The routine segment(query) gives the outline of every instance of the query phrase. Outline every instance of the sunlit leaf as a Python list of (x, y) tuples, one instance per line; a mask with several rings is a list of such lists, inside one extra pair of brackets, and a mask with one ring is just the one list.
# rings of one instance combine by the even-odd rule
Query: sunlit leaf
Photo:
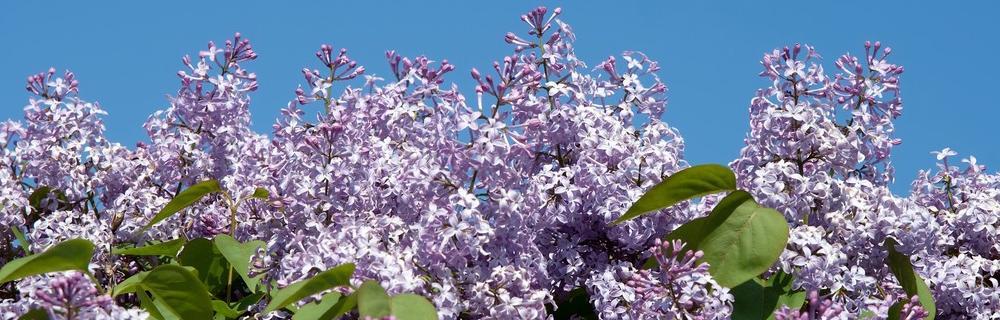
[(399, 320), (438, 320), (438, 315), (433, 304), (424, 297), (416, 294), (399, 294), (390, 298), (390, 309), (393, 316)]
[(730, 211), (732, 203), (720, 203), (724, 210), (712, 210), (702, 230), (709, 231), (696, 248), (704, 252), (702, 260), (709, 264), (709, 271), (720, 285), (732, 288), (764, 272), (776, 262), (787, 243), (789, 232), (789, 227), (783, 215), (772, 209), (759, 206), (744, 191), (737, 191), (727, 197), (748, 199)]
[(141, 286), (152, 294), (155, 304), (165, 313), (170, 313), (182, 319), (209, 319), (213, 316), (212, 298), (206, 288), (190, 270), (176, 265), (160, 265), (148, 273), (142, 281)]
[[(144, 310), (148, 312), (151, 318), (160, 320), (164, 320), (165, 316), (161, 313), (158, 306), (154, 303), (152, 299), (149, 295), (145, 290), (140, 290), (136, 292), (140, 301), (140, 305)], [(175, 319), (177, 318), (172, 316), (171, 319)]]
[(337, 304), (341, 302), (342, 294), (334, 291), (323, 296), (319, 301), (307, 304), (298, 309), (293, 316), (292, 320), (326, 320), (333, 319), (337, 316), (344, 313), (337, 314), (339, 310), (336, 308)]
[(241, 243), (227, 235), (217, 235), (213, 240), (216, 247), (221, 254), (243, 279), (247, 286), (252, 291), (256, 291), (261, 277), (249, 277), (249, 270), (250, 258), (255, 254), (257, 250), (266, 244), (262, 241), (258, 240)]
[(196, 202), (206, 195), (221, 191), (219, 184), (216, 180), (208, 180), (196, 184), (182, 191), (175, 197), (148, 222), (145, 228), (148, 228), (163, 220), (184, 209)]
[(355, 264), (348, 263), (341, 265), (320, 273), (308, 279), (302, 280), (291, 284), (273, 294), (270, 302), (267, 306), (264, 312), (271, 312), (277, 310), (311, 295), (339, 286), (346, 286), (351, 285), (349, 281), (355, 269)]
[(86, 271), (93, 254), (94, 246), (90, 241), (82, 239), (72, 239), (54, 245), (43, 252), (12, 260), (0, 268), (0, 284), (19, 279), (24, 277), (62, 271), (73, 270)]
[(668, 177), (645, 193), (628, 209), (626, 213), (613, 222), (617, 224), (635, 218), (645, 213), (672, 206), (682, 201), (714, 193), (736, 190), (735, 174), (727, 167), (714, 164), (709, 164), (689, 167)]
[(755, 320), (774, 319), (773, 313), (784, 305), (793, 310), (797, 310), (805, 303), (806, 294), (803, 290), (792, 290), (793, 277), (782, 272), (778, 272), (766, 280), (755, 278), (745, 282), (730, 290), (734, 297), (732, 320)]
[(221, 318), (231, 319), (239, 317), (242, 313), (238, 311), (231, 308), (226, 302), (219, 300), (212, 300), (211, 303), (213, 309), (216, 313), (216, 318), (223, 317)]
[(370, 280), (363, 282), (355, 294), (358, 296), (358, 311), (361, 317), (366, 317), (379, 318), (386, 317), (391, 315), (390, 298), (384, 289), (378, 282)]
[(180, 249), (185, 243), (185, 239), (175, 239), (169, 241), (150, 244), (145, 246), (130, 248), (114, 248), (112, 251), (113, 254), (120, 255), (147, 256), (166, 256), (171, 257), (175, 256)]
[[(921, 306), (930, 314), (924, 319), (934, 319), (936, 315), (936, 309), (935, 302), (928, 286), (924, 280), (915, 272), (909, 257), (897, 251), (895, 248), (897, 244), (892, 238), (886, 238), (885, 243), (888, 253), (887, 264), (901, 286), (908, 296), (918, 296)], [(890, 313), (890, 318), (899, 318), (899, 310)], [(902, 304), (906, 302), (900, 301), (898, 310), (901, 309)]]
[(212, 241), (203, 238), (199, 238), (188, 241), (178, 255), (177, 259), (180, 265), (193, 267), (197, 272), (198, 279), (207, 286), (210, 292), (217, 293), (225, 289), (227, 284), (229, 263), (217, 248)]
[(112, 292), (112, 297), (114, 297), (123, 294), (135, 292), (142, 289), (141, 284), (149, 272), (148, 271), (144, 271), (135, 274), (124, 280), (115, 286)]

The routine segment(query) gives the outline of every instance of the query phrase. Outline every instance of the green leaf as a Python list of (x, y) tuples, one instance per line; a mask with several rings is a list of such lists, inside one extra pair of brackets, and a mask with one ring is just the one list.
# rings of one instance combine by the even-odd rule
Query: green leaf
[(347, 313), (352, 311), (357, 307), (358, 299), (357, 294), (352, 294), (342, 298), (330, 309), (326, 313), (326, 315), (330, 315), (332, 318), (336, 318)]
[(32, 253), (30, 249), (30, 244), (27, 240), (25, 236), (18, 226), (9, 226), (16, 239), (19, 247), (22, 249), (26, 256)]
[(618, 224), (636, 217), (648, 212), (675, 205), (679, 202), (706, 195), (736, 189), (735, 174), (727, 167), (715, 164), (709, 164), (689, 167), (668, 177), (645, 193), (640, 199), (633, 204), (624, 215), (613, 222)]
[(549, 305), (549, 314), (553, 315), (555, 319), (579, 319), (594, 320), (598, 319), (593, 307), (590, 302), (590, 298), (585, 288), (580, 287), (570, 291), (565, 298), (560, 299), (552, 309)]
[(904, 306), (905, 302), (901, 300), (894, 303), (894, 304), (889, 307), (887, 314), (887, 320), (900, 320), (903, 304)]
[(249, 277), (249, 268), (250, 258), (255, 254), (257, 250), (265, 245), (264, 241), (257, 240), (244, 243), (240, 243), (230, 236), (226, 235), (217, 235), (213, 240), (216, 247), (221, 254), (243, 279), (249, 289), (255, 292), (260, 282), (260, 277)]
[(28, 197), (29, 205), (34, 208), (39, 208), (41, 204), (41, 200), (43, 200), (50, 193), (52, 189), (47, 186), (40, 186), (34, 190)]
[(242, 313), (236, 310), (233, 310), (226, 302), (219, 300), (212, 300), (211, 303), (213, 309), (216, 313), (216, 319), (220, 316), (227, 319), (235, 318), (239, 317)]
[(251, 196), (251, 198), (255, 198), (263, 200), (265, 200), (269, 198), (269, 193), (266, 189), (262, 188), (256, 188)]
[(168, 241), (156, 243), (140, 247), (126, 248), (113, 248), (112, 253), (116, 255), (150, 256), (165, 256), (174, 257), (180, 249), (185, 243), (185, 240), (180, 238)]
[(273, 294), (270, 302), (266, 307), (265, 312), (272, 312), (302, 299), (308, 296), (339, 286), (346, 286), (351, 285), (349, 281), (355, 269), (355, 265), (351, 263), (341, 265), (320, 273), (308, 279), (302, 280), (291, 284)]
[(149, 313), (151, 318), (161, 320), (165, 319), (164, 315), (159, 311), (159, 309), (147, 292), (143, 290), (136, 291), (140, 301), (140, 306)]
[(116, 285), (112, 291), (112, 298), (122, 294), (136, 292), (141, 289), (141, 283), (149, 273), (148, 271), (144, 271), (135, 274)]
[(372, 280), (364, 281), (355, 294), (358, 296), (358, 310), (361, 317), (383, 318), (391, 315), (390, 297), (388, 295), (378, 282)]
[(13, 260), (4, 265), (0, 270), (0, 284), (19, 279), (24, 277), (60, 271), (74, 270), (87, 271), (89, 263), (93, 255), (94, 246), (90, 241), (82, 239), (72, 239), (54, 245), (43, 252)]
[(755, 278), (733, 288), (731, 292), (734, 296), (732, 320), (749, 319), (758, 320), (773, 319), (773, 313), (784, 305), (795, 311), (805, 303), (806, 293), (800, 290), (792, 290), (792, 276), (779, 271), (768, 280), (762, 280)]
[[(720, 226), (741, 206), (748, 202), (753, 202), (752, 196), (748, 193), (743, 191), (737, 191), (729, 194), (718, 202), (708, 216), (694, 219), (680, 226), (667, 235), (665, 239), (669, 241), (680, 240), (686, 244), (681, 254), (690, 250), (700, 250), (702, 242), (706, 237)], [(656, 259), (651, 257), (647, 261), (643, 267), (647, 269), (657, 267)]]
[(196, 184), (182, 191), (175, 197), (162, 209), (156, 214), (144, 228), (146, 229), (182, 210), (201, 199), (205, 195), (221, 191), (221, 188), (216, 180), (208, 180)]
[(204, 286), (190, 270), (176, 265), (161, 265), (151, 271), (142, 281), (142, 287), (149, 291), (155, 299), (154, 302), (160, 309), (178, 317), (182, 319), (211, 319), (213, 314), (212, 297)]
[(193, 267), (197, 272), (197, 278), (203, 283), (208, 286), (210, 292), (216, 293), (225, 290), (228, 278), (228, 272), (229, 264), (221, 253), (209, 239), (199, 238), (190, 241), (186, 244), (178, 255), (177, 259), (180, 265)]
[[(144, 271), (137, 273), (115, 285), (111, 293), (112, 298), (122, 294), (131, 293), (139, 291), (142, 287), (141, 286), (142, 282), (149, 273), (149, 271)], [(193, 267), (183, 266), (183, 268), (187, 269), (194, 274), (198, 273)]]
[(438, 320), (438, 315), (433, 304), (424, 297), (416, 294), (400, 294), (390, 298), (390, 307), (392, 315), (399, 320)]
[(32, 309), (27, 312), (18, 318), (20, 320), (49, 320), (50, 318), (47, 312), (43, 309)]
[(335, 308), (342, 298), (341, 294), (337, 292), (332, 292), (323, 296), (320, 301), (315, 302), (304, 305), (293, 315), (292, 320), (326, 320), (333, 319), (337, 316), (334, 314), (338, 311)]
[(258, 292), (246, 296), (242, 298), (238, 301), (230, 303), (231, 308), (240, 312), (245, 312), (252, 305), (256, 305), (262, 298), (266, 294), (262, 292)]
[(671, 232), (667, 235), (666, 240), (683, 240), (688, 248), (697, 248), (700, 244), (701, 240), (707, 235), (704, 232), (708, 217), (700, 217), (687, 222)]
[[(710, 267), (709, 271), (720, 285), (732, 288), (764, 272), (777, 260), (787, 244), (789, 228), (784, 216), (772, 209), (761, 207), (744, 191), (735, 191), (720, 202), (716, 209), (712, 211), (704, 225), (703, 231), (707, 231), (705, 237), (698, 242), (697, 249), (705, 252), (702, 260), (708, 263)], [(744, 199), (737, 207), (734, 202)]]
[[(930, 314), (924, 319), (934, 319), (936, 315), (936, 309), (935, 302), (928, 286), (924, 280), (915, 272), (908, 256), (896, 251), (896, 241), (891, 238), (887, 238), (885, 242), (888, 252), (887, 264), (899, 283), (908, 296), (918, 296), (921, 306)], [(894, 314), (890, 311), (890, 317), (899, 317), (899, 310)], [(902, 304), (897, 303), (901, 309)]]

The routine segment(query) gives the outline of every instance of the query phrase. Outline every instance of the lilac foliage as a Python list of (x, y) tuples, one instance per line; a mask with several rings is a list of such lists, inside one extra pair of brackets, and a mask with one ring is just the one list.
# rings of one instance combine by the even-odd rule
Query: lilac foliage
[[(573, 30), (559, 18), (561, 9), (536, 8), (521, 17), (528, 32), (504, 36), (513, 49), (487, 68), (470, 70), (475, 92), (468, 97), (445, 78), (457, 68), (447, 61), (386, 51), (390, 75), (373, 76), (344, 50), (323, 44), (316, 53), (319, 65), (301, 70), (305, 80), (266, 135), (251, 130), (249, 107), (258, 79), (247, 67), (257, 56), (248, 40), (239, 34), (221, 46), (211, 43), (193, 59), (184, 56), (178, 91), (144, 123), (149, 140), (129, 147), (104, 139), (101, 107), (78, 98), (78, 82), (70, 71), (57, 78), (54, 70), (29, 77), (25, 120), (0, 123), (0, 161), (6, 173), (0, 174), (1, 264), (22, 255), (7, 228), (24, 230), (35, 252), (77, 236), (91, 240), (98, 247), (90, 268), (100, 283), (115, 283), (143, 270), (134, 258), (109, 254), (113, 245), (234, 233), (239, 241), (262, 240), (267, 244), (251, 259), (252, 271), (274, 290), (346, 262), (358, 265), (353, 282), (376, 279), (391, 293), (414, 292), (432, 299), (442, 318), (542, 318), (573, 289), (585, 288), (598, 315), (604, 319), (678, 318), (721, 319), (731, 317), (733, 296), (713, 280), (699, 252), (683, 251), (681, 243), (658, 240), (677, 226), (708, 213), (717, 197), (686, 203), (615, 226), (610, 224), (650, 187), (689, 164), (683, 159), (684, 139), (662, 120), (667, 101), (658, 63), (641, 53), (626, 51), (589, 67), (575, 55)], [(1000, 174), (990, 174), (970, 156), (959, 168), (950, 149), (938, 153), (939, 170), (920, 173), (909, 197), (894, 196), (886, 186), (893, 178), (890, 150), (901, 141), (893, 135), (893, 120), (902, 114), (898, 80), (904, 68), (887, 62), (892, 50), (866, 43), (864, 57), (845, 55), (835, 60), (836, 73), (828, 76), (815, 49), (797, 45), (764, 55), (762, 75), (773, 84), (752, 98), (746, 147), (732, 164), (740, 185), (764, 205), (781, 211), (792, 226), (789, 244), (774, 268), (795, 276), (794, 288), (812, 292), (804, 310), (781, 310), (775, 315), (787, 319), (854, 318), (866, 313), (881, 319), (903, 291), (885, 266), (885, 239), (894, 238), (932, 288), (940, 317), (991, 318), (999, 313), (1000, 235)], [(79, 272), (33, 277), (0, 287), (0, 317), (6, 318), (40, 307), (59, 317), (135, 318), (146, 317), (133, 300), (102, 295)], [(180, 190), (207, 179), (218, 179), (226, 195), (213, 195), (145, 232), (138, 232)], [(284, 310), (264, 315), (264, 301), (246, 309), (258, 319), (286, 319)], [(916, 319), (926, 311), (910, 299), (904, 311)], [(34, 205), (28, 198), (41, 185), (53, 189)], [(659, 269), (641, 270), (642, 262), (652, 256), (660, 262)], [(269, 190), (269, 200), (250, 198), (257, 187)], [(234, 206), (237, 225), (228, 219)]]

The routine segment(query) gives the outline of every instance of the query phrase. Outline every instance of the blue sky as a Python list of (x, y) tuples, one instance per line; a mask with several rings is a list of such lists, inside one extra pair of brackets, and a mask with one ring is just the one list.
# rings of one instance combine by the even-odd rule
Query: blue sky
[(999, 19), (994, 16), (1000, 7), (995, 1), (922, 4), (899, 1), (812, 1), (759, 4), (747, 2), (672, 1), (556, 2), (505, 1), (492, 4), (469, 1), (425, 2), (366, 1), (350, 4), (281, 1), (189, 2), (119, 1), (99, 5), (81, 1), (5, 1), (0, 4), (0, 119), (20, 118), (29, 93), (24, 90), (24, 77), (51, 67), (76, 71), (82, 99), (100, 102), (109, 113), (105, 118), (110, 139), (129, 145), (146, 137), (141, 125), (152, 111), (166, 107), (165, 95), (176, 92), (181, 56), (202, 50), (209, 39), (221, 42), (238, 30), (252, 41), (261, 58), (246, 66), (260, 77), (260, 88), (253, 96), (253, 120), (256, 131), (267, 133), (280, 108), (294, 96), (294, 89), (302, 83), (301, 68), (317, 66), (313, 53), (322, 42), (349, 49), (349, 54), (376, 74), (388, 74), (383, 52), (390, 48), (409, 56), (424, 54), (434, 59), (447, 59), (459, 68), (449, 79), (469, 89), (468, 70), (473, 67), (485, 68), (510, 50), (502, 38), (507, 31), (526, 32), (518, 15), (540, 4), (563, 7), (563, 18), (577, 31), (577, 53), (593, 66), (606, 56), (626, 50), (641, 50), (662, 63), (662, 76), (671, 90), (665, 120), (680, 130), (688, 145), (685, 156), (693, 163), (726, 163), (737, 156), (747, 129), (747, 105), (756, 89), (769, 84), (757, 76), (761, 54), (774, 48), (799, 42), (814, 45), (830, 64), (843, 52), (862, 54), (864, 40), (879, 40), (894, 49), (894, 62), (907, 68), (902, 78), (904, 114), (896, 123), (898, 136), (904, 141), (893, 153), (898, 176), (893, 191), (903, 194), (918, 170), (934, 166), (930, 152), (947, 146), (957, 150), (962, 158), (972, 153), (993, 172), (1000, 163), (1000, 131), (995, 123), (1000, 117), (996, 86)]

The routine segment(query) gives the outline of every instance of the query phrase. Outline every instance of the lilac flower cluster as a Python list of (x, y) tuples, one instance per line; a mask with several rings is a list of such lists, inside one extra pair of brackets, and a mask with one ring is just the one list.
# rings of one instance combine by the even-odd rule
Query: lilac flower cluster
[(804, 310), (793, 310), (785, 306), (783, 307), (774, 314), (776, 320), (804, 320), (833, 319), (850, 319), (844, 312), (844, 307), (835, 303), (830, 300), (821, 300), (818, 291), (810, 291), (808, 295), (808, 301)]
[[(727, 289), (717, 284), (708, 273), (709, 265), (703, 262), (695, 262), (704, 255), (701, 251), (683, 251), (684, 245), (680, 240), (661, 242), (658, 238), (650, 251), (659, 265), (658, 272), (647, 270), (636, 271), (626, 283), (634, 289), (636, 296), (627, 311), (631, 316), (638, 319), (652, 317), (667, 319), (724, 319), (729, 315), (732, 298)], [(611, 318), (610, 314), (604, 317)]]
[(963, 170), (948, 162), (956, 153), (949, 149), (934, 153), (940, 162), (938, 172), (921, 172), (909, 197), (895, 196), (885, 185), (894, 178), (889, 154), (901, 141), (893, 135), (893, 120), (902, 114), (899, 81), (903, 68), (886, 60), (893, 51), (877, 42), (866, 44), (863, 58), (846, 54), (835, 60), (836, 73), (828, 76), (814, 48), (798, 45), (773, 51), (762, 58), (763, 76), (773, 85), (759, 91), (750, 106), (750, 130), (740, 157), (732, 163), (742, 189), (750, 190), (758, 201), (783, 213), (792, 227), (788, 245), (776, 268), (796, 276), (795, 288), (831, 293), (829, 298), (851, 318), (867, 312), (883, 317), (886, 302), (903, 293), (886, 266), (885, 240), (891, 238), (900, 244), (896, 248), (910, 257), (919, 275), (927, 281), (937, 302), (937, 317), (990, 319), (1000, 313), (1000, 295), (996, 289), (999, 253), (996, 212), (1000, 212), (998, 175), (989, 175), (973, 156), (963, 160), (967, 165)]
[[(649, 188), (688, 165), (683, 157), (684, 139), (662, 119), (667, 102), (658, 64), (642, 53), (627, 51), (589, 67), (575, 55), (573, 30), (559, 18), (561, 9), (537, 8), (520, 17), (527, 25), (526, 35), (506, 34), (511, 51), (483, 72), (471, 69), (475, 95), (467, 96), (445, 78), (457, 68), (447, 61), (385, 52), (391, 75), (373, 76), (345, 50), (323, 44), (316, 53), (320, 65), (302, 70), (305, 81), (266, 135), (251, 130), (249, 107), (258, 77), (245, 67), (258, 57), (248, 40), (239, 34), (220, 47), (211, 42), (196, 58), (184, 57), (179, 90), (143, 124), (149, 139), (130, 148), (105, 139), (101, 106), (78, 99), (78, 82), (70, 71), (57, 78), (54, 70), (27, 78), (31, 99), (24, 120), (0, 123), (0, 202), (0, 264), (24, 255), (9, 228), (24, 232), (34, 253), (69, 238), (88, 238), (98, 247), (89, 269), (100, 283), (114, 284), (144, 269), (134, 258), (110, 254), (111, 246), (233, 233), (239, 241), (262, 240), (267, 244), (251, 258), (252, 273), (274, 290), (346, 262), (358, 265), (352, 282), (375, 279), (391, 294), (413, 292), (432, 299), (441, 318), (543, 318), (576, 288), (585, 288), (596, 314), (605, 319), (687, 318), (722, 319), (732, 316), (733, 296), (712, 278), (699, 252), (683, 251), (683, 243), (658, 240), (688, 220), (708, 214), (717, 196), (683, 204), (615, 226), (610, 224)], [(938, 154), (939, 171), (921, 173), (909, 197), (898, 197), (886, 189), (892, 177), (893, 120), (902, 114), (898, 79), (904, 68), (887, 62), (892, 50), (867, 43), (865, 57), (845, 55), (835, 61), (838, 73), (828, 77), (814, 48), (796, 45), (764, 55), (762, 75), (773, 83), (750, 102), (750, 131), (740, 157), (732, 163), (741, 188), (752, 192), (760, 204), (780, 210), (792, 225), (789, 244), (774, 268), (795, 276), (794, 288), (812, 292), (805, 310), (782, 310), (775, 315), (789, 319), (856, 317), (865, 312), (882, 319), (902, 290), (885, 266), (884, 240), (893, 238), (932, 287), (940, 317), (988, 317), (998, 313), (1000, 261), (1000, 174), (990, 174), (970, 156), (966, 170), (951, 165), (947, 149)], [(0, 317), (9, 318), (37, 307), (64, 318), (145, 318), (135, 301), (100, 294), (79, 272), (33, 277), (0, 287)], [(180, 191), (208, 178), (218, 180), (225, 194), (211, 195), (146, 231), (142, 228)], [(257, 319), (288, 319), (285, 310), (264, 314), (265, 300), (246, 309)], [(914, 319), (927, 312), (912, 299), (904, 309)], [(649, 256), (659, 261), (659, 269), (640, 270)], [(251, 198), (256, 188), (267, 189), (268, 199)]]

